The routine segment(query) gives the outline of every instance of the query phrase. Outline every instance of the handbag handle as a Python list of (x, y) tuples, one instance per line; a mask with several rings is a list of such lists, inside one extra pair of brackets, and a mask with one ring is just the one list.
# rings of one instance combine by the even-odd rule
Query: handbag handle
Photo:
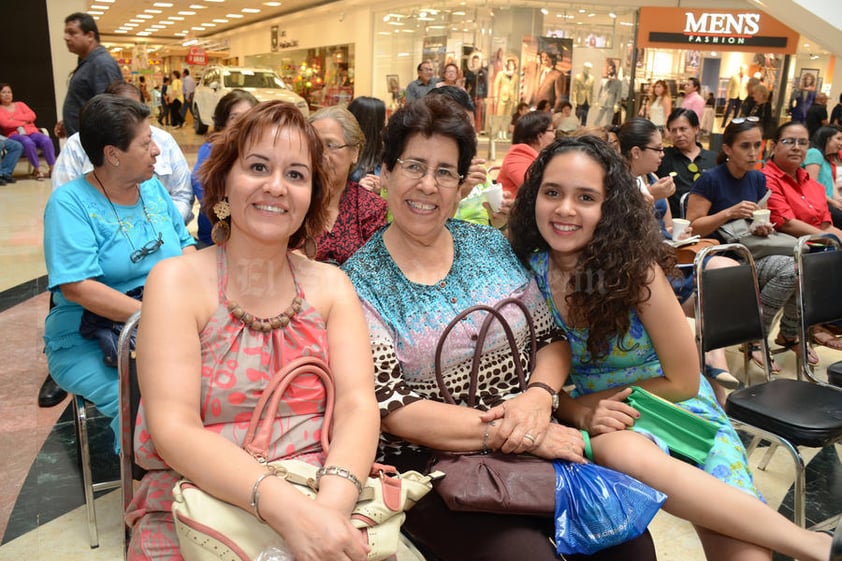
[(329, 437), (335, 400), (335, 386), (329, 366), (321, 359), (314, 357), (300, 357), (290, 362), (283, 367), (272, 377), (255, 406), (243, 444), (243, 448), (256, 458), (265, 460), (267, 457), (276, 413), (283, 395), (296, 377), (307, 374), (317, 375), (324, 387), (326, 395), (325, 410), (320, 440), (324, 452), (327, 453), (329, 446)]
[(514, 305), (520, 308), (524, 315), (529, 330), (530, 340), (530, 364), (534, 364), (537, 347), (534, 324), (531, 314), (525, 304), (517, 298), (507, 298), (492, 306), (481, 304), (472, 306), (464, 310), (451, 320), (440, 336), (435, 349), (435, 372), (436, 382), (443, 399), (449, 404), (456, 405), (454, 398), (444, 381), (441, 365), (441, 356), (446, 338), (456, 325), (473, 313), (479, 311), (484, 311), (488, 313), (480, 328), (476, 343), (476, 347), (471, 366), (468, 397), (468, 405), (472, 408), (476, 406), (476, 398), (478, 382), (478, 374), (482, 352), (491, 323), (495, 319), (499, 321), (504, 331), (512, 356), (516, 373), (521, 391), (526, 391), (526, 381), (517, 346), (512, 329), (500, 310), (508, 305)]

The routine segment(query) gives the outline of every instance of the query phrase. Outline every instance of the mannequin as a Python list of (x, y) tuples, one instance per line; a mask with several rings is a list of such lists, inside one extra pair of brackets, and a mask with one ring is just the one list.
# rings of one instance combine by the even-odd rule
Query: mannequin
[(518, 87), (517, 60), (512, 57), (507, 57), (505, 65), (505, 69), (497, 73), (494, 82), (494, 93), (497, 97), (494, 112), (495, 129), (497, 130), (497, 137), (502, 140), (507, 138), (506, 126), (513, 112), (517, 98)]
[(573, 80), (571, 93), (572, 101), (576, 109), (576, 115), (583, 126), (587, 126), (587, 118), (592, 98), (593, 87), (594, 79), (591, 73), (593, 65), (589, 62), (585, 62), (582, 68), (582, 72), (576, 75)]
[(725, 129), (729, 117), (733, 109), (733, 117), (739, 116), (741, 106), (748, 96), (748, 92), (747, 87), (749, 78), (747, 72), (747, 68), (745, 64), (739, 66), (739, 72), (731, 77), (728, 84), (726, 92), (727, 104), (721, 125)]
[(478, 132), (484, 130), (483, 119), (484, 100), (488, 97), (488, 82), (487, 78), (488, 74), (487, 68), (482, 65), (482, 59), (479, 51), (475, 51), (471, 54), (468, 67), (464, 73), (464, 86), (476, 106), (475, 121), (475, 127)]
[(595, 125), (600, 126), (606, 125), (612, 122), (616, 109), (615, 109), (622, 96), (622, 83), (617, 77), (616, 65), (612, 61), (608, 61), (608, 66), (607, 77), (600, 90), (599, 98), (600, 110)]

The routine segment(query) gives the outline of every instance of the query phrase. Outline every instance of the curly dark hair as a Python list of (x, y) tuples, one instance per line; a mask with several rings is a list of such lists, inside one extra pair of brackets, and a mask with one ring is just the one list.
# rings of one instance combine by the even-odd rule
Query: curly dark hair
[(408, 141), (414, 135), (419, 134), (428, 138), (435, 134), (451, 138), (456, 141), (459, 151), (457, 168), (460, 175), (464, 178), (467, 174), (472, 160), (476, 153), (476, 134), (464, 108), (447, 95), (427, 95), (411, 102), (393, 114), (389, 120), (384, 136), (384, 144), (383, 165), (391, 172), (403, 152)]
[(277, 138), (282, 129), (289, 128), (301, 132), (309, 151), (312, 174), (312, 187), (310, 204), (302, 225), (291, 235), (287, 246), (292, 249), (301, 247), (307, 238), (317, 238), (325, 229), (328, 218), (327, 204), (329, 199), (323, 162), (323, 149), (321, 141), (310, 123), (294, 105), (281, 101), (270, 101), (256, 106), (218, 134), (213, 137), (211, 154), (199, 168), (198, 177), (205, 190), (205, 197), (202, 203), (202, 209), (213, 225), (219, 220), (213, 211), (214, 205), (226, 197), (226, 183), (229, 172), (249, 146), (267, 132), (274, 130)]
[[(602, 204), (602, 217), (595, 230), (593, 239), (583, 251), (567, 289), (566, 302), (570, 311), (570, 324), (589, 328), (587, 348), (592, 358), (597, 359), (610, 355), (609, 338), (627, 333), (630, 327), (630, 310), (647, 301), (651, 295), (647, 285), (652, 281), (651, 268), (657, 264), (670, 273), (674, 272), (675, 260), (673, 252), (664, 242), (651, 208), (638, 188), (623, 158), (605, 142), (593, 136), (559, 138), (543, 150), (527, 171), (524, 183), (519, 189), (509, 220), (511, 244), (517, 256), (527, 266), (533, 252), (552, 251), (538, 230), (535, 213), (537, 196), (542, 183), (544, 170), (553, 158), (561, 154), (577, 151), (586, 154), (604, 170), (605, 199)], [(598, 286), (593, 285), (594, 271), (598, 273)]]

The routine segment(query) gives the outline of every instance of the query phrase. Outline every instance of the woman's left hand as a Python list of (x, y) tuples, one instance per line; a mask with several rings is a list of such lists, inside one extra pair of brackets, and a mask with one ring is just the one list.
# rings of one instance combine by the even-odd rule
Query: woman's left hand
[(359, 180), (359, 185), (368, 191), (379, 194), (381, 190), (380, 177), (374, 174), (368, 174), (363, 177)]
[(480, 418), (484, 422), (497, 421), (497, 429), (487, 444), (490, 449), (498, 449), (505, 453), (524, 453), (529, 452), (541, 443), (551, 419), (551, 402), (546, 392), (525, 392), (482, 414)]

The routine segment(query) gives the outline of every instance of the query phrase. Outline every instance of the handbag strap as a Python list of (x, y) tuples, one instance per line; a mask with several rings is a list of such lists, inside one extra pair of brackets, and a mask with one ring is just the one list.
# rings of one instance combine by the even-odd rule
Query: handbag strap
[(511, 352), (515, 370), (521, 391), (526, 390), (526, 380), (519, 354), (517, 343), (510, 325), (500, 310), (509, 305), (513, 305), (521, 309), (524, 315), (529, 332), (530, 340), (530, 356), (529, 363), (533, 365), (537, 349), (534, 324), (531, 314), (525, 304), (517, 298), (507, 298), (492, 306), (481, 304), (472, 306), (464, 310), (451, 320), (440, 336), (436, 346), (434, 363), (436, 382), (443, 399), (449, 404), (456, 405), (455, 399), (444, 381), (441, 365), (441, 356), (446, 339), (455, 326), (472, 314), (479, 311), (484, 311), (488, 313), (480, 328), (476, 342), (476, 346), (471, 365), (468, 397), (467, 402), (470, 407), (475, 407), (478, 382), (478, 375), (482, 353), (487, 335), (492, 322), (496, 319), (502, 326)]
[(326, 400), (322, 429), (320, 435), (320, 441), (325, 454), (329, 448), (329, 437), (335, 400), (335, 386), (329, 366), (321, 359), (314, 357), (300, 357), (290, 362), (280, 369), (270, 380), (254, 408), (243, 444), (243, 448), (255, 457), (266, 460), (272, 435), (272, 428), (282, 397), (295, 378), (302, 375), (309, 374), (317, 376), (325, 388)]

